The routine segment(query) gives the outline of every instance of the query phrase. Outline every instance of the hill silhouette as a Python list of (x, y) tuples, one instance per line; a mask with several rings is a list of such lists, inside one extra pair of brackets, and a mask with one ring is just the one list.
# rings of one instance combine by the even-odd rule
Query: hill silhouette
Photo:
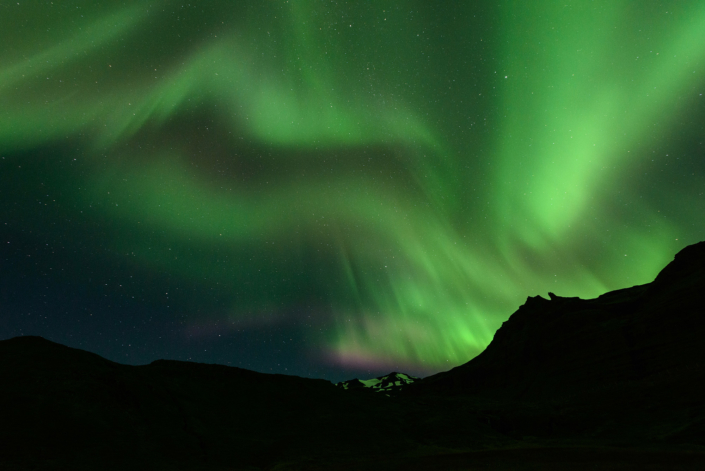
[(360, 394), (321, 380), (259, 373), (233, 367), (161, 360), (142, 366), (123, 365), (37, 337), (18, 337), (0, 342), (0, 469), (192, 469), (215, 470), (246, 469), (358, 469), (375, 465), (388, 469), (641, 469), (704, 469), (705, 460), (705, 351), (702, 347), (705, 325), (705, 241), (683, 249), (652, 283), (606, 293), (594, 299), (565, 298), (549, 293), (549, 298), (531, 297), (503, 324), (486, 350), (465, 365), (410, 383), (396, 394)]

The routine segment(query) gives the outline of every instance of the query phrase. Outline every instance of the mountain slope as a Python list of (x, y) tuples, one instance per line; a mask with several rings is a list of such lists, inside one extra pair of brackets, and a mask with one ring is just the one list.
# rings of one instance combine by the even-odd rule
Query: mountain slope
[(610, 292), (593, 299), (565, 298), (549, 293), (550, 301), (538, 296), (529, 298), (498, 330), (487, 349), (471, 361), (449, 371), (428, 377), (410, 387), (409, 392), (480, 394), (500, 395), (515, 399), (541, 399), (549, 395), (579, 392), (631, 381), (659, 381), (665, 377), (700, 377), (705, 366), (705, 349), (701, 347), (705, 331), (705, 241), (682, 249), (668, 266), (663, 269), (652, 283)]
[(55, 462), (76, 469), (124, 469), (140, 463), (158, 463), (171, 469), (268, 469), (276, 463), (289, 460), (328, 459), (332, 456), (341, 459), (407, 450), (414, 444), (408, 443), (399, 420), (386, 421), (384, 429), (369, 428), (374, 419), (387, 414), (405, 416), (400, 407), (377, 395), (349, 395), (327, 381), (258, 373), (233, 367), (161, 360), (145, 366), (128, 366), (111, 362), (91, 353), (66, 347), (38, 337), (21, 337), (0, 342), (0, 405), (0, 469), (42, 469)]
[(685, 248), (659, 274), (653, 282), (604, 294), (595, 299), (563, 298), (549, 293), (550, 300), (537, 296), (529, 299), (503, 324), (486, 350), (468, 363), (414, 383), (401, 394), (406, 397), (424, 397), (491, 398), (506, 403), (530, 403), (537, 411), (525, 414), (518, 412), (503, 419), (502, 431), (513, 435), (584, 436), (588, 434), (619, 441), (686, 442), (705, 446), (705, 310), (705, 241)]

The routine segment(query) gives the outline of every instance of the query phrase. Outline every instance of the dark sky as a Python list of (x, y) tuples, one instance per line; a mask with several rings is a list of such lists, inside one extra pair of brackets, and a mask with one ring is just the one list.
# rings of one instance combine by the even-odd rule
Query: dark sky
[(394, 370), (424, 376), (462, 364), (483, 351), (500, 325), (529, 296), (548, 293), (589, 298), (610, 290), (649, 282), (680, 248), (705, 238), (705, 4), (701, 1), (448, 2), (444, 1), (173, 1), (91, 2), (0, 2), (0, 339), (35, 334), (124, 363), (143, 364), (161, 358), (224, 364), (262, 371), (339, 380), (374, 377)]

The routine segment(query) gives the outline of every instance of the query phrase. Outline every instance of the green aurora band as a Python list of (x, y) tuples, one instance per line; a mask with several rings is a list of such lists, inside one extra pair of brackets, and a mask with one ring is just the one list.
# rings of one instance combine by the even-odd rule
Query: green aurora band
[[(223, 312), (191, 315), (189, 323), (206, 323), (220, 316), (241, 323), (274, 323), (294, 304), (325, 312), (331, 329), (310, 328), (311, 345), (344, 365), (402, 365), (434, 371), (466, 362), (484, 349), (501, 323), (529, 296), (550, 291), (566, 296), (594, 297), (607, 290), (648, 282), (679, 248), (703, 238), (705, 206), (702, 148), (691, 150), (700, 135), (705, 83), (705, 3), (697, 1), (653, 2), (608, 1), (506, 2), (482, 8), (475, 2), (390, 1), (337, 4), (316, 1), (228, 2), (128, 2), (128, 6), (103, 7), (90, 2), (9, 4), (2, 7), (0, 74), (0, 155), (8, 159), (41, 146), (66, 149), (84, 170), (45, 178), (62, 199), (56, 222), (82, 209), (118, 229), (90, 243), (108, 245), (117, 258), (185, 282), (210, 284), (229, 307)], [(28, 228), (52, 222), (28, 221)]]

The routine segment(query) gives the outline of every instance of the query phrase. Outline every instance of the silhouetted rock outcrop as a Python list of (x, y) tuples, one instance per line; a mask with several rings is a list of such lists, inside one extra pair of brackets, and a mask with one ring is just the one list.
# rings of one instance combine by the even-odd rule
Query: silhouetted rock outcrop
[[(652, 283), (609, 292), (594, 299), (564, 298), (549, 292), (550, 301), (538, 296), (529, 298), (498, 330), (486, 350), (469, 362), (449, 371), (425, 378), (409, 388), (413, 393), (474, 394), (525, 400), (539, 400), (566, 395), (577, 396), (620, 387), (643, 382), (670, 391), (675, 383), (702, 380), (705, 364), (705, 349), (702, 342), (705, 335), (705, 241), (685, 248), (663, 269)], [(688, 392), (674, 391), (673, 396), (683, 397)]]
[(529, 298), (498, 330), (486, 350), (469, 362), (446, 372), (428, 377), (409, 386), (404, 395), (414, 397), (490, 398), (510, 403), (531, 404), (535, 410), (529, 413), (517, 412), (510, 417), (504, 414), (502, 431), (513, 435), (560, 436), (584, 436), (588, 434), (612, 440), (665, 443), (686, 441), (693, 444), (705, 445), (705, 304), (705, 241), (682, 249), (651, 283), (610, 292), (593, 299), (565, 298), (549, 293), (550, 301), (538, 296)]

